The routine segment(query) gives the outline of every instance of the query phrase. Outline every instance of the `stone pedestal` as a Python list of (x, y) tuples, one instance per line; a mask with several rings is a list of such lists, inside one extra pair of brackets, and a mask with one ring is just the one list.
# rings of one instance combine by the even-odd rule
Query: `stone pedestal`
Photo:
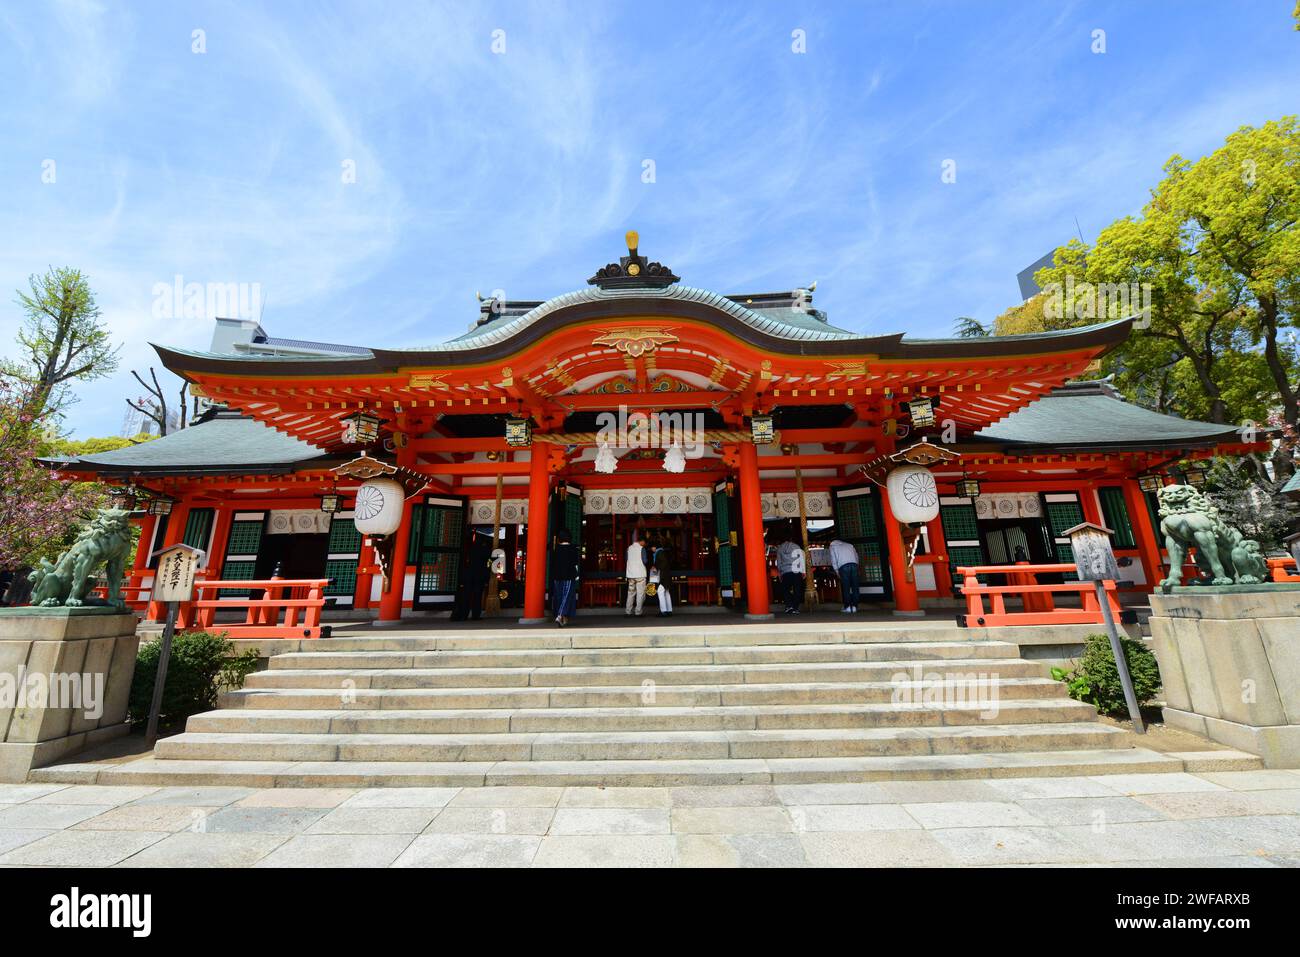
[(137, 653), (136, 616), (101, 607), (0, 608), (0, 782), (23, 782), (32, 768), (43, 766), (81, 749), (127, 733), (126, 713)]
[(1166, 723), (1261, 756), (1268, 768), (1300, 768), (1300, 585), (1275, 585), (1177, 588), (1166, 594), (1152, 594), (1150, 627), (1163, 681)]

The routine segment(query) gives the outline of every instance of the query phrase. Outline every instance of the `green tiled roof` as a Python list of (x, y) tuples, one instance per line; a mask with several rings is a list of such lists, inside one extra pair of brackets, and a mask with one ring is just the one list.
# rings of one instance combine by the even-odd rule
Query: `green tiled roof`
[(49, 458), (41, 460), (52, 467), (111, 473), (139, 471), (182, 472), (191, 471), (234, 472), (287, 470), (291, 466), (326, 457), (322, 452), (305, 442), (235, 413), (218, 412), (213, 417), (154, 440), (125, 448), (85, 456), (74, 461)]
[(450, 351), (474, 348), (499, 342), (512, 336), (557, 310), (582, 303), (634, 298), (690, 301), (706, 304), (732, 316), (761, 332), (781, 338), (800, 340), (853, 339), (856, 334), (830, 325), (811, 311), (790, 308), (772, 309), (752, 309), (717, 293), (678, 284), (661, 289), (632, 288), (607, 290), (594, 287), (563, 294), (541, 303), (521, 315), (506, 315), (476, 327), (469, 332), (444, 343), (441, 348)]
[(1064, 450), (1079, 448), (1111, 448), (1196, 447), (1240, 440), (1233, 426), (1188, 420), (1161, 414), (1122, 400), (1108, 383), (1101, 381), (1071, 382), (976, 434), (978, 440), (1003, 444)]
[(1297, 471), (1280, 490), (1283, 494), (1288, 493), (1300, 494), (1300, 471)]

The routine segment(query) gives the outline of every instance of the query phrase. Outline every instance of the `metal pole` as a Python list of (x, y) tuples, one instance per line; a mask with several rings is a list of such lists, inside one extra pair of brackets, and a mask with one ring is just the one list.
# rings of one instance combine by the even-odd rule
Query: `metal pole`
[(1140, 712), (1133, 684), (1121, 643), (1120, 637), (1111, 610), (1109, 600), (1102, 581), (1094, 579), (1094, 585), (1107, 629), (1110, 644), (1124, 693), (1127, 707), (1136, 733), (1145, 735), (1145, 728)]
[(176, 601), (168, 601), (167, 606), (167, 614), (161, 639), (161, 649), (156, 674), (146, 736), (146, 744), (152, 748), (158, 738), (158, 727), (163, 694), (167, 673), (178, 605)]

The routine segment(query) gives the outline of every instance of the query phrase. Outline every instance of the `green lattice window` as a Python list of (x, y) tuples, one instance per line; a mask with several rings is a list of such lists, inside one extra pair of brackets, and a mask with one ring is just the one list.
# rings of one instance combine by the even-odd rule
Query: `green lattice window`
[(360, 553), (362, 537), (355, 527), (353, 519), (335, 516), (331, 523), (327, 548), (329, 553), (334, 554), (338, 553), (351, 554)]
[(185, 544), (198, 549), (206, 550), (213, 523), (215, 512), (212, 508), (190, 509), (182, 540)]
[(973, 504), (957, 504), (953, 505), (941, 505), (940, 514), (945, 540), (949, 542), (956, 541), (973, 541), (979, 538), (976, 510)]
[[(1072, 547), (1068, 542), (1063, 543), (1055, 543), (1055, 550), (1057, 562), (1062, 563), (1073, 564), (1075, 559)], [(1062, 573), (1063, 580), (1068, 581), (1077, 580), (1077, 575), (1072, 571)]]
[(861, 541), (854, 544), (860, 558), (859, 567), (859, 574), (860, 584), (867, 585), (881, 585), (884, 580), (884, 574), (881, 547), (879, 541)]
[(417, 591), (423, 593), (453, 593), (457, 588), (460, 561), (457, 554), (449, 552), (427, 554), (425, 560), (420, 562), (417, 568)]
[(718, 571), (720, 588), (730, 588), (737, 578), (734, 561), (734, 549), (730, 544), (730, 536), (732, 528), (730, 518), (731, 502), (725, 490), (716, 490), (713, 495), (713, 511), (715, 523), (715, 533), (718, 543)]
[(458, 547), (461, 540), (463, 518), (462, 509), (416, 504), (412, 510), (412, 533), (410, 537), (408, 549), (408, 562), (415, 563), (418, 559), (419, 548)]
[(564, 500), (564, 522), (574, 544), (580, 546), (582, 541), (582, 534), (583, 504), (581, 495), (568, 494)]
[(875, 502), (872, 496), (864, 494), (854, 496), (842, 497), (837, 500), (837, 512), (836, 519), (840, 536), (847, 540), (870, 538), (876, 538), (879, 532), (876, 520)]
[[(228, 581), (246, 581), (255, 579), (256, 561), (226, 561), (221, 571), (221, 580)], [(221, 598), (244, 598), (249, 596), (248, 590), (232, 589), (221, 589), (217, 596)]]
[[(985, 564), (982, 547), (978, 545), (954, 546), (948, 545), (949, 565), (949, 575), (954, 588), (960, 588), (963, 578), (957, 574), (956, 569), (960, 567), (979, 566)], [(987, 576), (978, 576), (978, 580), (982, 583), (987, 583)]]
[(258, 553), (262, 536), (264, 523), (262, 519), (255, 520), (239, 520), (232, 522), (227, 549), (227, 555), (254, 555)]
[(325, 562), (325, 575), (332, 580), (324, 592), (328, 596), (352, 596), (355, 590), (356, 582), (356, 570), (357, 564), (355, 559), (332, 559)]
[(1114, 548), (1136, 548), (1136, 542), (1122, 489), (1118, 487), (1106, 487), (1098, 490), (1104, 523), (1113, 530), (1112, 543)]
[(1081, 504), (1077, 501), (1063, 501), (1047, 502), (1045, 508), (1048, 525), (1053, 537), (1061, 537), (1066, 530), (1084, 522), (1085, 518)]

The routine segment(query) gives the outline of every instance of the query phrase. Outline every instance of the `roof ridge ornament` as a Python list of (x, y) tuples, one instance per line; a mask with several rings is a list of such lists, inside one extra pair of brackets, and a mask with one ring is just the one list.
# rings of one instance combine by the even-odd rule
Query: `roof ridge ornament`
[(588, 279), (588, 283), (603, 289), (641, 288), (664, 288), (681, 280), (669, 268), (658, 262), (650, 261), (639, 253), (639, 234), (634, 230), (629, 230), (625, 237), (629, 254), (620, 258), (619, 262), (608, 264), (596, 271), (595, 275)]

